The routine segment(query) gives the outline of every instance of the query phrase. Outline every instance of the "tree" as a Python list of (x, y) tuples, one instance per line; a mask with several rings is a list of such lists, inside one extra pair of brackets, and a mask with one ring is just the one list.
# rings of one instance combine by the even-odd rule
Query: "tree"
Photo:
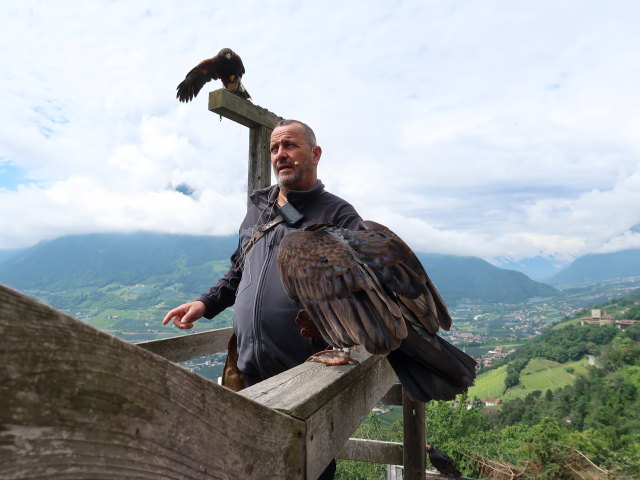
[(552, 479), (557, 479), (570, 478), (564, 471), (563, 450), (559, 449), (563, 433), (561, 428), (557, 420), (546, 416), (541, 423), (531, 428), (530, 433), (531, 434), (530, 441), (527, 446), (532, 459), (536, 464), (540, 472), (539, 478)]

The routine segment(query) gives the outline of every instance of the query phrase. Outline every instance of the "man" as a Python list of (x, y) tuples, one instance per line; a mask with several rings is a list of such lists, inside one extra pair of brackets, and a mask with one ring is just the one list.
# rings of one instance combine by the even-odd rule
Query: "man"
[[(361, 218), (349, 203), (324, 190), (324, 185), (317, 179), (317, 168), (322, 152), (310, 127), (298, 120), (281, 120), (274, 129), (270, 141), (271, 162), (278, 184), (255, 192), (250, 196), (252, 203), (240, 227), (239, 244), (231, 258), (232, 266), (222, 279), (197, 301), (181, 305), (168, 312), (163, 321), (164, 326), (172, 319), (177, 328), (189, 330), (200, 317), (212, 318), (229, 306), (234, 305), (234, 333), (237, 340), (237, 367), (243, 377), (244, 386), (249, 386), (302, 363), (312, 354), (325, 348), (327, 344), (321, 340), (302, 337), (294, 320), (301, 306), (286, 294), (280, 281), (277, 263), (277, 248), (283, 237), (292, 231), (317, 223), (331, 223), (344, 228), (358, 229)], [(333, 462), (320, 478), (332, 479), (335, 469)]]

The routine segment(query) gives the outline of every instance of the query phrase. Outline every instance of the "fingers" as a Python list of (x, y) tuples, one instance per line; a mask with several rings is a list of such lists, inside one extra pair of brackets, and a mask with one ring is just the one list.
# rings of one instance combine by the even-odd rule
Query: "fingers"
[(194, 326), (192, 322), (186, 322), (183, 317), (183, 319), (180, 319), (176, 317), (173, 321), (175, 327), (181, 329), (190, 329)]
[(184, 315), (185, 315), (187, 310), (184, 308), (188, 305), (184, 304), (169, 311), (164, 318), (162, 322), (163, 325), (165, 325), (169, 322), (171, 318), (176, 317), (180, 317), (180, 318)]
[(200, 301), (192, 302), (181, 305), (169, 311), (162, 321), (163, 326), (164, 325), (168, 324), (171, 319), (173, 319), (173, 323), (176, 328), (183, 329), (190, 329), (193, 327), (193, 323), (204, 315), (205, 311), (205, 307), (204, 303)]

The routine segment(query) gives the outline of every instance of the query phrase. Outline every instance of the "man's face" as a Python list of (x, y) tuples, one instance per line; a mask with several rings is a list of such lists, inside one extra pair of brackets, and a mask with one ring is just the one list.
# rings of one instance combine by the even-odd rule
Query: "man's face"
[(272, 168), (280, 186), (287, 189), (304, 190), (311, 188), (315, 185), (317, 178), (317, 165), (320, 158), (321, 150), (319, 146), (311, 147), (305, 138), (304, 129), (301, 125), (294, 123), (289, 125), (278, 127), (272, 132), (270, 146)]

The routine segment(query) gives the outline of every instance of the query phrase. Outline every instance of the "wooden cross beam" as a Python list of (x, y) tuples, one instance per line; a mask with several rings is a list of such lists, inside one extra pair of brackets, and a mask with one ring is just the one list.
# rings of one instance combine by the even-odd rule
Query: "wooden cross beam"
[(247, 197), (248, 206), (250, 203), (249, 196), (254, 190), (267, 187), (271, 184), (270, 152), (269, 148), (270, 136), (274, 127), (282, 118), (265, 109), (254, 104), (222, 88), (209, 93), (209, 110), (250, 128)]

